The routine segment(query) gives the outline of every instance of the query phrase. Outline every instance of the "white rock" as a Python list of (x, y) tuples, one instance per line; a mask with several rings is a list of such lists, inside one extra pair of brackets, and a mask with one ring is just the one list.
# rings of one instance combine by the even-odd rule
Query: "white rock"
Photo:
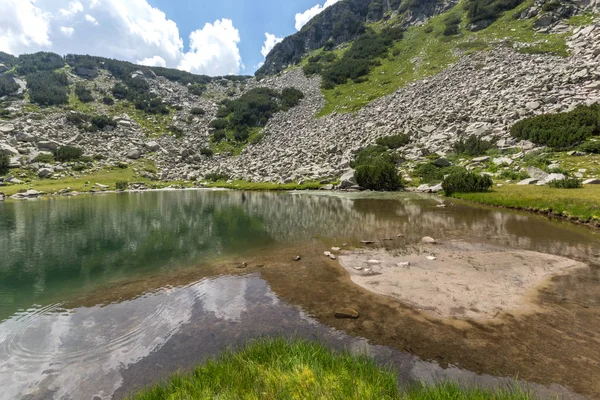
[(426, 236), (427, 237), (423, 237), (422, 240), (423, 243), (434, 244), (438, 242), (434, 239), (434, 238)]
[(593, 178), (591, 179), (586, 180), (582, 183), (585, 185), (600, 184), (600, 179), (596, 178)]
[(401, 267), (406, 267), (410, 266), (410, 262), (400, 262), (396, 264), (398, 265), (396, 266)]
[(437, 260), (437, 258), (433, 256), (427, 256), (427, 258), (426, 256), (427, 260), (433, 261)]
[(368, 260), (367, 263), (371, 265), (377, 265), (381, 264), (381, 261), (372, 259), (370, 260)]

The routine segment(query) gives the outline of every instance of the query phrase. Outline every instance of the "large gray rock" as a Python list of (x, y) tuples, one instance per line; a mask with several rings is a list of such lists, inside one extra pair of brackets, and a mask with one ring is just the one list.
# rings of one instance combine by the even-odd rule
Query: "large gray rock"
[(38, 137), (32, 134), (25, 132), (20, 132), (15, 135), (15, 139), (20, 142), (34, 142), (38, 140)]
[(452, 164), (450, 161), (445, 158), (438, 158), (432, 163), (435, 165), (442, 168), (451, 166)]
[(18, 150), (11, 146), (7, 144), (0, 144), (0, 155), (2, 155), (11, 156), (9, 157), (15, 156), (19, 154)]
[(527, 168), (527, 174), (532, 178), (534, 178), (538, 180), (545, 180), (548, 176), (549, 174), (542, 170), (538, 168), (534, 167), (531, 167)]
[(347, 189), (351, 187), (357, 185), (356, 180), (354, 175), (355, 173), (354, 169), (349, 169), (341, 176), (340, 181), (339, 189)]
[(517, 185), (533, 185), (539, 182), (537, 178), (529, 178), (524, 180), (523, 180), (517, 183)]
[(492, 161), (494, 164), (499, 166), (502, 165), (507, 165), (509, 166), (513, 164), (514, 162), (515, 161), (510, 158), (506, 157), (497, 157), (499, 158), (494, 158)]
[(54, 172), (51, 168), (41, 168), (38, 172), (38, 176), (43, 179), (44, 178), (48, 178), (52, 176)]
[(584, 185), (590, 185), (594, 184), (595, 185), (600, 184), (600, 179), (596, 178), (592, 178), (584, 181), (583, 182)]
[(14, 125), (10, 124), (5, 124), (0, 126), (0, 133), (7, 134), (8, 134), (12, 133), (15, 129)]
[(52, 140), (45, 140), (37, 142), (37, 145), (39, 149), (44, 149), (52, 151), (56, 151), (60, 146), (60, 143), (57, 142)]
[(551, 173), (544, 179), (543, 183), (546, 184), (550, 182), (558, 180), (562, 180), (566, 179), (566, 176), (564, 174), (558, 173)]
[(160, 148), (159, 144), (155, 141), (151, 141), (147, 143), (146, 142), (146, 146), (149, 152), (155, 152), (159, 150)]
[(141, 157), (142, 153), (140, 149), (133, 149), (127, 153), (127, 158), (137, 160), (135, 159), (139, 159)]

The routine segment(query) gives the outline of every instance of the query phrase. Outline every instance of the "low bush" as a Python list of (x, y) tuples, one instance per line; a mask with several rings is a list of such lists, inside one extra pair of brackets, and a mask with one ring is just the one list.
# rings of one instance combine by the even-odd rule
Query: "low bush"
[(80, 163), (78, 164), (77, 164), (72, 167), (73, 171), (80, 172), (86, 170), (88, 168), (87, 165)]
[(62, 162), (70, 161), (79, 159), (83, 154), (83, 150), (80, 148), (72, 146), (63, 146), (58, 148), (55, 154), (55, 159)]
[(112, 90), (112, 93), (114, 97), (120, 99), (124, 99), (126, 98), (128, 94), (128, 90), (126, 86), (125, 85), (121, 83), (116, 83)]
[(572, 177), (568, 177), (562, 180), (554, 180), (550, 181), (547, 185), (552, 188), (568, 189), (581, 188), (582, 186), (582, 182), (578, 178)]
[(422, 183), (441, 182), (446, 175), (459, 171), (463, 170), (463, 168), (455, 166), (443, 167), (439, 167), (431, 163), (424, 163), (416, 166), (412, 174), (414, 176), (419, 177)]
[(597, 141), (588, 141), (584, 143), (580, 146), (580, 150), (587, 153), (598, 154), (600, 154), (600, 140), (595, 140)]
[(79, 126), (87, 122), (90, 118), (88, 115), (82, 113), (74, 112), (69, 112), (66, 116), (66, 120), (71, 123), (77, 126)]
[(488, 175), (482, 175), (462, 169), (463, 170), (451, 172), (442, 182), (442, 187), (446, 195), (448, 196), (458, 192), (462, 193), (483, 192), (488, 191), (493, 184), (493, 180)]
[(196, 115), (201, 116), (206, 114), (206, 112), (205, 110), (201, 108), (195, 107), (196, 108), (192, 108), (190, 112), (192, 115)]
[(281, 98), (281, 108), (284, 112), (298, 105), (300, 100), (304, 98), (304, 94), (299, 90), (292, 87), (282, 89)]
[(11, 95), (18, 91), (19, 87), (14, 81), (12, 77), (8, 75), (0, 75), (0, 97)]
[(68, 78), (64, 73), (60, 73), (48, 71), (39, 72), (33, 73), (27, 76), (27, 87), (29, 91), (30, 99), (31, 103), (36, 103), (43, 106), (59, 105), (68, 103)]
[(524, 171), (516, 172), (518, 171), (507, 170), (503, 170), (498, 174), (498, 178), (501, 179), (510, 180), (514, 180), (519, 181), (530, 178), (530, 176)]
[(200, 154), (206, 156), (210, 157), (213, 156), (213, 150), (207, 147), (204, 147), (200, 149)]
[(172, 125), (168, 127), (168, 129), (169, 131), (174, 134), (175, 138), (180, 139), (184, 137), (185, 135), (184, 130), (181, 128), (175, 125)]
[(39, 154), (39, 155), (35, 157), (34, 162), (50, 164), (55, 162), (54, 156), (51, 154), (43, 153), (45, 154)]
[(91, 124), (96, 127), (96, 128), (101, 130), (108, 126), (112, 126), (113, 128), (117, 126), (117, 122), (105, 115), (97, 115), (91, 118)]
[(250, 139), (250, 143), (255, 145), (256, 144), (257, 144), (264, 138), (264, 134), (262, 133), (258, 133), (260, 134), (257, 134)]
[(205, 176), (205, 180), (212, 181), (212, 182), (223, 181), (227, 181), (231, 178), (230, 177), (228, 174), (222, 173), (210, 173)]
[(561, 113), (539, 115), (519, 121), (511, 127), (511, 135), (519, 139), (528, 140), (539, 145), (544, 145), (559, 150), (569, 150), (574, 148), (582, 143), (590, 137), (600, 135), (600, 104), (597, 103), (590, 106), (581, 105), (572, 111)]
[(0, 174), (5, 174), (7, 173), (9, 169), (10, 161), (9, 157), (6, 155), (2, 154), (1, 156), (0, 154)]
[(384, 146), (390, 149), (396, 149), (404, 146), (410, 143), (410, 136), (406, 134), (398, 134), (396, 135), (384, 137), (377, 139), (376, 144), (380, 146)]
[(129, 182), (127, 181), (119, 180), (121, 181), (116, 181), (116, 183), (115, 185), (117, 190), (122, 191), (127, 190), (129, 186)]
[(222, 130), (217, 130), (212, 133), (213, 138), (214, 143), (218, 143), (225, 139), (226, 139), (226, 132)]
[(77, 83), (75, 87), (75, 93), (78, 98), (81, 102), (86, 103), (93, 102), (94, 100), (91, 90), (87, 89), (84, 84), (80, 83)]
[(455, 142), (453, 146), (453, 151), (458, 155), (475, 156), (479, 156), (484, 154), (495, 146), (491, 141), (484, 140), (474, 135), (471, 135), (465, 139), (462, 138)]
[(108, 106), (114, 105), (115, 102), (113, 98), (108, 96), (104, 96), (106, 97), (103, 97), (103, 103), (106, 105), (110, 105)]
[(467, 16), (471, 22), (475, 22), (485, 20), (494, 21), (501, 16), (503, 12), (513, 9), (523, 2), (525, 0), (470, 0), (466, 2)]
[(403, 187), (403, 183), (397, 171), (396, 165), (383, 157), (379, 157), (366, 164), (363, 164), (356, 167), (355, 172), (355, 178), (358, 185), (365, 189), (381, 191), (392, 191), (397, 190)]

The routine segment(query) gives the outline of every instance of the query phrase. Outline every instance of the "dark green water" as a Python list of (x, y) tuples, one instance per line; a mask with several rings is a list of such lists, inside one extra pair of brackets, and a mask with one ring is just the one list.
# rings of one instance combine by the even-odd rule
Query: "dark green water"
[[(311, 330), (302, 324), (288, 325), (288, 314), (297, 315), (298, 310), (285, 308), (259, 277), (208, 280), (183, 288), (166, 288), (155, 293), (103, 307), (63, 309), (60, 304), (109, 284), (192, 268), (201, 269), (215, 260), (236, 259), (255, 253), (309, 244), (317, 250), (345, 242), (352, 244), (364, 239), (394, 238), (401, 232), (410, 241), (418, 242), (423, 235), (443, 239), (475, 239), (508, 246), (557, 254), (594, 262), (599, 262), (600, 237), (588, 229), (535, 216), (461, 204), (439, 209), (439, 199), (425, 196), (394, 194), (381, 195), (365, 194), (328, 195), (277, 193), (246, 193), (223, 191), (156, 192), (40, 199), (36, 201), (0, 203), (0, 355), (10, 361), (0, 359), (0, 386), (12, 388), (3, 398), (70, 398), (66, 376), (52, 373), (68, 366), (68, 376), (79, 375), (82, 363), (90, 370), (75, 380), (92, 382), (87, 389), (79, 384), (80, 393), (109, 398), (123, 383), (125, 366), (142, 365), (149, 356), (165, 348), (189, 328), (190, 321), (210, 320), (176, 342), (178, 351), (185, 353), (188, 348), (199, 354), (231, 342), (267, 333)], [(191, 340), (209, 325), (207, 344), (214, 339), (211, 329), (222, 324), (233, 324), (221, 332), (221, 344), (198, 348), (198, 340)], [(169, 361), (169, 353), (155, 363), (177, 368), (182, 359)], [(110, 376), (107, 381), (97, 382), (90, 375)], [(255, 322), (242, 325), (247, 312)], [(188, 361), (192, 366), (200, 358), (192, 357)]]

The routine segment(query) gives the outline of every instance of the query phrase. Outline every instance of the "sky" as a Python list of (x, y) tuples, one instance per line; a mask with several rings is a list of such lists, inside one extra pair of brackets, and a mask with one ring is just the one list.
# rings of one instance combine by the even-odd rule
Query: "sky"
[(87, 54), (129, 61), (140, 64), (176, 68), (194, 73), (215, 76), (237, 74), (252, 75), (262, 64), (269, 51), (285, 37), (298, 31), (313, 17), (339, 0), (0, 0), (0, 51), (16, 55), (41, 51), (50, 51), (62, 54)]

